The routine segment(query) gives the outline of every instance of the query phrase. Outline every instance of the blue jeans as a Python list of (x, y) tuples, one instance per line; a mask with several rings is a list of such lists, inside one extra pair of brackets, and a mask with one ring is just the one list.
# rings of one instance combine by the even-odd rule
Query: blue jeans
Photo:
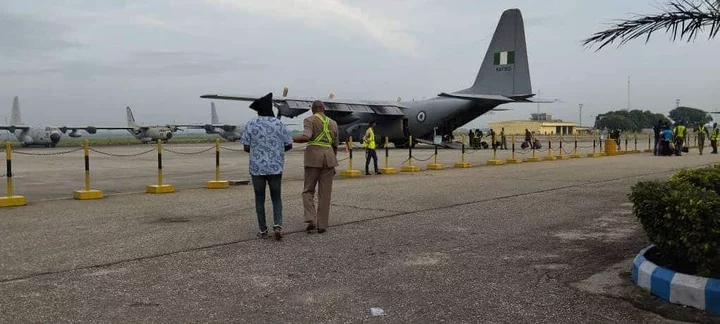
[(271, 175), (251, 176), (255, 195), (256, 212), (260, 231), (263, 232), (267, 230), (265, 215), (265, 200), (266, 184), (269, 185), (270, 194), (273, 207), (273, 216), (274, 226), (278, 227), (282, 227), (282, 211), (281, 188), (282, 173), (275, 175)]

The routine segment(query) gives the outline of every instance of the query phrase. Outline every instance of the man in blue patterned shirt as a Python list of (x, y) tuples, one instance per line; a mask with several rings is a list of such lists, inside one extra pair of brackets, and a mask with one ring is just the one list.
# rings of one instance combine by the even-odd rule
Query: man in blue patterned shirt
[(274, 235), (276, 240), (281, 240), (282, 216), (281, 181), (284, 164), (284, 152), (292, 149), (292, 138), (290, 133), (278, 118), (274, 116), (272, 109), (272, 93), (269, 94), (253, 102), (249, 107), (257, 111), (258, 116), (246, 123), (241, 139), (245, 151), (249, 153), (249, 169), (254, 189), (256, 210), (260, 232), (258, 236), (262, 238), (268, 238), (268, 230), (265, 217), (265, 200), (266, 184), (268, 184), (273, 207)]

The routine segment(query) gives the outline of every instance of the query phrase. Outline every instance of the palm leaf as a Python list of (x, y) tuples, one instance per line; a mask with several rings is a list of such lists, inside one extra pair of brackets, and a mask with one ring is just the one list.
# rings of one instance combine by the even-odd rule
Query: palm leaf
[(700, 1), (676, 0), (669, 3), (660, 14), (652, 15), (635, 15), (634, 19), (619, 20), (617, 24), (606, 30), (596, 33), (591, 37), (583, 40), (583, 45), (589, 47), (596, 44), (600, 44), (598, 50), (619, 40), (618, 47), (632, 40), (644, 35), (646, 44), (650, 39), (651, 35), (658, 30), (664, 30), (671, 35), (671, 40), (685, 39), (689, 42), (695, 39), (707, 26), (709, 30), (709, 39), (715, 38), (720, 28), (720, 0), (704, 0)]

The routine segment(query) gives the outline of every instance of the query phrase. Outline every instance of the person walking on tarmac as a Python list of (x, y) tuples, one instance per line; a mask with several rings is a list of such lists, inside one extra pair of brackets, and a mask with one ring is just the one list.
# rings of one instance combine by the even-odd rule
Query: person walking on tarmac
[[(302, 194), (305, 220), (308, 224), (305, 231), (310, 233), (317, 228), (317, 233), (323, 233), (327, 230), (329, 216), (333, 179), (338, 162), (336, 157), (339, 144), (337, 123), (325, 115), (325, 108), (322, 101), (317, 100), (312, 103), (311, 109), (313, 114), (303, 120), (303, 134), (296, 136), (292, 140), (298, 143), (308, 143), (304, 157), (304, 189)], [(314, 202), (316, 185), (317, 187), (318, 205), (316, 210)]]
[(698, 144), (699, 154), (703, 156), (703, 152), (705, 140), (706, 136), (710, 137), (706, 128), (705, 125), (700, 125), (694, 130), (697, 134)]
[(490, 131), (491, 145), (491, 146), (494, 151), (497, 147), (497, 140), (495, 131), (491, 127)]
[(502, 126), (500, 134), (501, 142), (501, 149), (503, 150), (507, 150), (507, 140), (506, 135), (504, 130), (504, 126), (503, 128)]
[(713, 124), (713, 129), (710, 137), (711, 143), (711, 145), (713, 149), (711, 153), (712, 154), (718, 154), (717, 149), (717, 142), (720, 138), (720, 128), (719, 130), (716, 123)]
[(375, 174), (381, 174), (378, 170), (378, 164), (376, 150), (375, 134), (374, 132), (376, 125), (375, 121), (371, 121), (363, 139), (362, 146), (366, 149), (365, 174), (370, 176), (369, 168), (369, 164), (372, 158), (374, 162), (374, 166)]
[(268, 228), (266, 224), (265, 206), (266, 192), (266, 185), (269, 186), (270, 196), (273, 208), (273, 222), (274, 238), (279, 241), (283, 238), (281, 230), (283, 225), (281, 190), (281, 183), (284, 166), (285, 152), (292, 148), (291, 134), (279, 119), (275, 118), (272, 109), (272, 92), (251, 103), (250, 108), (256, 110), (258, 117), (247, 122), (240, 140), (244, 147), (244, 151), (249, 153), (249, 172), (251, 176), (255, 199), (255, 207), (260, 231), (257, 236), (264, 239), (268, 237)]
[(682, 148), (683, 148), (686, 131), (686, 127), (682, 123), (678, 123), (674, 131), (675, 153), (676, 156), (681, 156), (682, 154)]
[(654, 136), (654, 140), (653, 151), (654, 155), (661, 155), (658, 151), (658, 147), (660, 143), (661, 134), (663, 130), (663, 121), (658, 119), (658, 123), (653, 127)]

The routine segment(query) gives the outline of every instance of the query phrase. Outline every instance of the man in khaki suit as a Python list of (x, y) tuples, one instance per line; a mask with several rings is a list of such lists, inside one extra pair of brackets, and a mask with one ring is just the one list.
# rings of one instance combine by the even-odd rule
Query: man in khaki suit
[[(333, 180), (335, 169), (338, 165), (336, 155), (339, 144), (337, 123), (325, 115), (325, 108), (322, 101), (313, 101), (312, 108), (313, 116), (305, 118), (303, 122), (303, 134), (292, 138), (297, 143), (308, 143), (304, 156), (304, 190), (302, 194), (305, 218), (307, 225), (306, 231), (310, 232), (316, 229), (318, 233), (323, 233), (327, 230)], [(314, 197), (316, 184), (318, 188), (318, 203), (317, 210), (314, 204)]]

